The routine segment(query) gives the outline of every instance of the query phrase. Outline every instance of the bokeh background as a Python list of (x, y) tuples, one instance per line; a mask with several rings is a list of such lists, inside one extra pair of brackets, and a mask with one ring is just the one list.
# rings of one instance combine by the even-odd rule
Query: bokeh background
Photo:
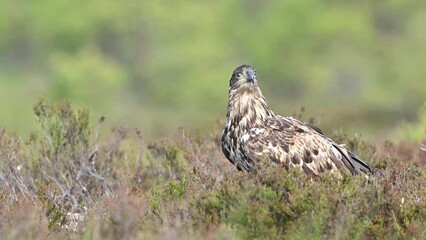
[(76, 106), (89, 108), (94, 119), (105, 114), (109, 126), (123, 124), (140, 128), (146, 136), (155, 137), (173, 134), (180, 127), (209, 131), (225, 120), (228, 81), (234, 68), (244, 63), (251, 64), (256, 68), (261, 87), (275, 112), (289, 116), (305, 107), (304, 116), (315, 117), (317, 124), (327, 132), (338, 129), (352, 134), (356, 132), (370, 138), (404, 138), (419, 139), (424, 137), (426, 88), (426, 0), (403, 1), (399, 0), (377, 1), (298, 0), (278, 1), (231, 1), (227, 0), (209, 1), (150, 1), (128, 0), (115, 1), (95, 0), (43, 0), (39, 1), (7, 0), (0, 3), (0, 127), (21, 133), (32, 131), (37, 123), (31, 109), (38, 99), (44, 98), (50, 102), (69, 100)]

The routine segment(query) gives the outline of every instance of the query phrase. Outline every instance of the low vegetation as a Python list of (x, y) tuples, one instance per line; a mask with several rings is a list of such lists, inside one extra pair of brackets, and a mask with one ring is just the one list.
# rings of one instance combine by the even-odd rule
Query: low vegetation
[(377, 173), (370, 181), (363, 176), (344, 175), (341, 179), (327, 175), (313, 180), (297, 170), (287, 171), (282, 167), (270, 166), (254, 174), (237, 171), (222, 155), (219, 145), (219, 129), (210, 135), (202, 136), (182, 130), (180, 139), (165, 139), (147, 143), (140, 131), (123, 127), (114, 128), (108, 136), (100, 136), (103, 116), (94, 124), (87, 110), (76, 111), (67, 103), (51, 106), (42, 101), (33, 108), (40, 127), (37, 132), (24, 138), (4, 130), (0, 132), (0, 235), (2, 239), (165, 239), (181, 238), (190, 239), (299, 239), (401, 239), (426, 238), (426, 152), (422, 151), (419, 143), (408, 142), (375, 144), (365, 142), (360, 138), (337, 134), (332, 138), (344, 143), (361, 157), (372, 163)]

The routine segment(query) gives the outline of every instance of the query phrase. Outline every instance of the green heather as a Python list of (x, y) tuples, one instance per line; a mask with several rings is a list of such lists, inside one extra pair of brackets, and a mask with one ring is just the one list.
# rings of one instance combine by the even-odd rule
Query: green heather
[(365, 177), (345, 174), (340, 178), (328, 175), (313, 179), (296, 169), (287, 171), (282, 167), (271, 166), (263, 168), (255, 173), (239, 172), (224, 159), (220, 150), (218, 133), (202, 135), (182, 130), (179, 138), (146, 142), (138, 129), (114, 128), (107, 137), (99, 136), (103, 120), (93, 121), (87, 110), (76, 110), (68, 103), (51, 105), (41, 100), (34, 108), (39, 130), (24, 138), (3, 130), (0, 135), (0, 178), (1, 218), (0, 233), (3, 239), (57, 239), (61, 238), (82, 239), (152, 239), (173, 238), (196, 239), (202, 238), (221, 239), (420, 239), (426, 238), (426, 185), (425, 154), (413, 143), (396, 144), (389, 142), (377, 145), (341, 134), (332, 137), (347, 144), (349, 148), (370, 162), (375, 167), (376, 175), (368, 181)]

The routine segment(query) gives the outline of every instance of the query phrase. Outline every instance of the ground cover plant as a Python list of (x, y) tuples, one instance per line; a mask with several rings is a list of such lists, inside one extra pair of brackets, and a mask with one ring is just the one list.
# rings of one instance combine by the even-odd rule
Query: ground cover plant
[(344, 144), (374, 166), (376, 174), (370, 181), (362, 176), (343, 175), (341, 179), (328, 175), (313, 180), (297, 170), (286, 171), (283, 167), (269, 166), (254, 173), (238, 172), (223, 156), (219, 146), (220, 138), (219, 128), (206, 135), (182, 129), (179, 138), (168, 138), (151, 142), (146, 140), (142, 132), (137, 129), (116, 126), (109, 134), (101, 135), (103, 116), (96, 121), (87, 110), (75, 110), (68, 102), (52, 106), (41, 100), (33, 109), (40, 128), (28, 136), (23, 137), (4, 130), (0, 131), (0, 235), (2, 239), (171, 239), (175, 238), (196, 239), (203, 238), (214, 239), (426, 239), (426, 153), (418, 142), (396, 142), (370, 143), (360, 138), (337, 133), (332, 138)]

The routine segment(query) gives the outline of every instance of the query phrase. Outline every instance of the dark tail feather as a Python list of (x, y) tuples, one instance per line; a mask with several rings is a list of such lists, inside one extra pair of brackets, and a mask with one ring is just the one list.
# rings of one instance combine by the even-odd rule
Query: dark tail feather
[(349, 156), (351, 157), (350, 162), (351, 160), (353, 167), (354, 165), (355, 170), (359, 172), (360, 171), (364, 172), (366, 174), (372, 174), (373, 172), (373, 170), (371, 166), (359, 158), (353, 153), (349, 151), (348, 152)]
[(353, 153), (345, 149), (337, 144), (333, 144), (333, 145), (342, 155), (343, 161), (346, 166), (350, 171), (353, 175), (359, 174), (360, 171), (368, 175), (373, 174), (373, 170), (371, 166), (364, 161), (359, 158)]

